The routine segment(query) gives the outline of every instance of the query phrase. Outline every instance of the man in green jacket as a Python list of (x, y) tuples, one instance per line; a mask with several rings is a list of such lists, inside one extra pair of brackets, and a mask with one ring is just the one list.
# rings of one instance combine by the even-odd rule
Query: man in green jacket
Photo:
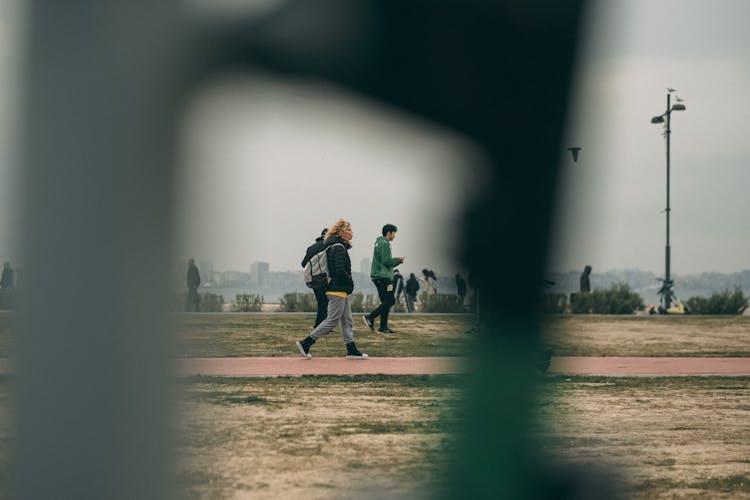
[(392, 258), (390, 242), (395, 238), (397, 227), (391, 224), (385, 224), (382, 229), (382, 236), (377, 238), (375, 242), (371, 270), (371, 278), (377, 289), (381, 304), (374, 310), (362, 318), (369, 329), (374, 330), (374, 320), (380, 316), (380, 323), (378, 332), (386, 334), (395, 333), (388, 328), (388, 318), (391, 307), (395, 304), (393, 278), (393, 268), (404, 262), (404, 257)]

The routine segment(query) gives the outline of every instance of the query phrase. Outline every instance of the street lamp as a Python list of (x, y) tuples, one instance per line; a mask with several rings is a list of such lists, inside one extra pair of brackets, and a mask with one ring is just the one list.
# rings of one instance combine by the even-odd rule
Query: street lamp
[(665, 261), (665, 275), (660, 289), (658, 293), (661, 295), (661, 305), (663, 312), (667, 311), (671, 305), (671, 301), (674, 296), (673, 289), (673, 284), (670, 273), (670, 211), (670, 141), (671, 129), (670, 124), (672, 111), (683, 111), (686, 109), (685, 105), (680, 103), (681, 99), (677, 98), (677, 103), (671, 106), (671, 94), (676, 90), (668, 87), (667, 92), (667, 105), (666, 110), (662, 115), (654, 116), (651, 120), (651, 124), (665, 123), (666, 145), (666, 234)]

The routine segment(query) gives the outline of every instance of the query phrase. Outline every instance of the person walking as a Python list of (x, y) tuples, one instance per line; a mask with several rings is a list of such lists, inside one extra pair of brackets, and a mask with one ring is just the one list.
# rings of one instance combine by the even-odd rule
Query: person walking
[(197, 290), (201, 282), (199, 271), (193, 258), (190, 258), (188, 262), (187, 277), (187, 282), (188, 294), (186, 306), (186, 312), (194, 311), (196, 312), (200, 310), (200, 297)]
[(393, 268), (404, 262), (404, 257), (392, 258), (390, 242), (395, 238), (397, 227), (391, 224), (385, 224), (382, 229), (382, 235), (375, 240), (371, 270), (371, 278), (377, 289), (381, 304), (373, 311), (362, 317), (368, 328), (374, 331), (374, 322), (376, 318), (380, 317), (378, 332), (388, 334), (394, 333), (388, 326), (388, 319), (391, 308), (395, 302), (393, 280)]
[(327, 316), (309, 335), (302, 340), (295, 343), (302, 356), (309, 360), (313, 357), (310, 351), (311, 346), (323, 336), (331, 332), (337, 324), (341, 323), (341, 330), (346, 349), (346, 359), (367, 359), (368, 355), (359, 351), (354, 341), (350, 297), (354, 287), (351, 271), (351, 262), (348, 251), (351, 247), (353, 233), (350, 222), (340, 219), (327, 230), (324, 246), (327, 252), (327, 264), (330, 280), (326, 292), (328, 303)]
[(424, 293), (427, 295), (437, 295), (437, 282), (436, 277), (433, 271), (426, 269), (422, 270), (424, 285)]
[(404, 293), (404, 282), (403, 277), (397, 269), (393, 269), (394, 276), (393, 280), (394, 292), (394, 298), (395, 302), (394, 305), (400, 305), (400, 298)]
[(417, 293), (420, 288), (419, 283), (413, 272), (410, 275), (406, 283), (405, 287), (407, 307), (408, 312), (410, 313), (414, 312), (414, 308), (417, 298)]
[(465, 281), (460, 274), (456, 274), (455, 279), (456, 279), (457, 295), (457, 304), (461, 311), (465, 310), (464, 309), (464, 303), (467, 292), (467, 287)]
[[(318, 326), (327, 316), (328, 300), (326, 293), (326, 286), (312, 288), (316, 299), (317, 307), (317, 312), (314, 324), (314, 328)], [(313, 256), (324, 250), (325, 236), (329, 230), (325, 227), (318, 238), (316, 238), (315, 243), (307, 248), (305, 256), (300, 265), (304, 268)]]

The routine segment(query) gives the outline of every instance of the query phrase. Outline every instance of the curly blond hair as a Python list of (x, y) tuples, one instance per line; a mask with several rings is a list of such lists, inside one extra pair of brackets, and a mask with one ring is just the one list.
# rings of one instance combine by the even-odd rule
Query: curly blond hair
[(330, 226), (326, 234), (325, 238), (327, 239), (333, 236), (340, 236), (346, 229), (351, 227), (350, 222), (344, 219), (338, 219), (334, 224)]

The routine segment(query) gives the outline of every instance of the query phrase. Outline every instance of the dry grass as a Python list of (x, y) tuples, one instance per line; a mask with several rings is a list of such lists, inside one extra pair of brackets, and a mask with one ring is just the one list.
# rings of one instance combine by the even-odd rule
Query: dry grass
[(605, 465), (627, 482), (627, 496), (635, 498), (750, 498), (750, 378), (693, 377), (655, 378), (571, 378), (558, 377), (550, 379), (541, 396), (540, 412), (549, 453), (565, 462), (582, 464), (586, 467)]
[[(179, 355), (188, 357), (295, 356), (299, 354), (293, 342), (303, 339), (312, 329), (315, 314), (286, 315), (270, 313), (254, 315), (186, 315), (178, 317), (178, 341)], [(392, 315), (388, 326), (398, 333), (391, 335), (375, 334), (365, 326), (360, 316), (354, 316), (354, 330), (356, 343), (372, 356), (456, 356), (468, 354), (474, 337), (465, 333), (471, 327), (472, 315), (428, 315), (424, 316)], [(315, 356), (342, 356), (345, 350), (340, 332), (338, 328), (315, 344)]]
[(373, 498), (394, 497), (412, 498), (422, 496), (438, 481), (456, 424), (451, 417), (457, 403), (458, 379), (454, 377), (407, 377), (359, 376), (355, 377), (314, 377), (249, 380), (245, 379), (195, 379), (188, 383), (180, 406), (182, 442), (179, 447), (180, 498), (311, 498), (350, 498), (370, 494)]
[(545, 343), (554, 348), (557, 355), (576, 356), (750, 356), (750, 316), (654, 316), (650, 317), (632, 316), (563, 315), (545, 317)]

